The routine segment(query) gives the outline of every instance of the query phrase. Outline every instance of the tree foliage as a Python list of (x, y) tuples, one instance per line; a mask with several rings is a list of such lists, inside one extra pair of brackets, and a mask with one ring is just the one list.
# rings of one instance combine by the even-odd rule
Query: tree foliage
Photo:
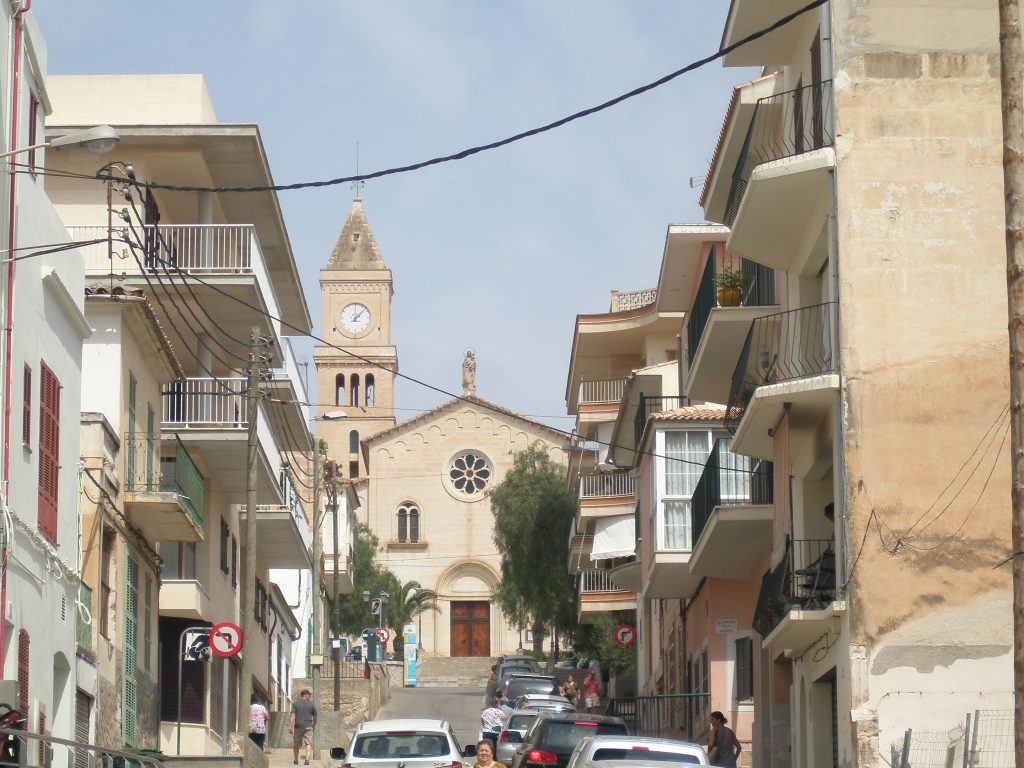
[(418, 581), (409, 581), (401, 585), (397, 593), (391, 594), (391, 601), (388, 605), (388, 621), (394, 632), (393, 643), (393, 648), (397, 657), (402, 658), (404, 650), (404, 640), (402, 634), (405, 626), (413, 622), (415, 618), (427, 612), (440, 610), (437, 604), (438, 594), (432, 590), (422, 588)]
[(396, 576), (389, 570), (376, 561), (379, 547), (379, 540), (365, 524), (357, 522), (354, 527), (354, 558), (353, 577), (354, 591), (350, 594), (341, 595), (336, 600), (336, 609), (332, 618), (332, 626), (344, 633), (359, 636), (362, 630), (368, 626), (375, 626), (375, 619), (369, 616), (369, 606), (362, 600), (362, 591), (369, 591), (374, 598), (382, 591), (394, 596), (401, 592), (402, 586)]
[(616, 615), (611, 613), (601, 615), (591, 625), (580, 625), (575, 634), (575, 647), (578, 652), (587, 657), (599, 659), (604, 667), (619, 674), (632, 674), (635, 668), (636, 646), (625, 648), (618, 645), (614, 637), (614, 631), (619, 624), (632, 622)]
[(515, 454), (513, 466), (502, 482), (491, 489), (490, 498), (495, 521), (494, 541), (500, 554), (501, 580), (494, 593), (494, 600), (514, 624), (539, 630), (543, 627), (565, 632), (575, 629), (575, 594), (572, 577), (567, 573), (568, 537), (575, 512), (576, 498), (568, 488), (565, 471), (550, 459), (545, 450), (535, 446)]

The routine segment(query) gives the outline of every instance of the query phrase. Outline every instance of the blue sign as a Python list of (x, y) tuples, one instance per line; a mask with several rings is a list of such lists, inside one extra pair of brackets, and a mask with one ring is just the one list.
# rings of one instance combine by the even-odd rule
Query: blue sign
[(415, 625), (409, 624), (404, 627), (403, 632), (403, 655), (404, 685), (408, 687), (416, 687), (417, 649), (417, 634)]

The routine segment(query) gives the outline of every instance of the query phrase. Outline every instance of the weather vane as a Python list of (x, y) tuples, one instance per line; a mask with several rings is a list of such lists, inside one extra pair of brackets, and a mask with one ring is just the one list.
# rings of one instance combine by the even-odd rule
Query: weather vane
[(362, 189), (366, 183), (358, 178), (360, 174), (359, 153), (359, 143), (357, 140), (356, 145), (356, 172), (355, 174), (357, 178), (352, 184), (355, 198), (360, 198)]

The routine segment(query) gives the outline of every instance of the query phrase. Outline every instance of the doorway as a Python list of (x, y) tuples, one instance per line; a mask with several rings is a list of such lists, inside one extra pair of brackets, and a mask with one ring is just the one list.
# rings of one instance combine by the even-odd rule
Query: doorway
[(451, 657), (483, 657), (490, 656), (490, 603), (486, 601), (462, 601), (451, 603)]

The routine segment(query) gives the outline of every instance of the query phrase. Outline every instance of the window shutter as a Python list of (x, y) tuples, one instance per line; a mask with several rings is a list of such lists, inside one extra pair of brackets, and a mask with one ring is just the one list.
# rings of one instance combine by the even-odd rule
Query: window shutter
[(138, 608), (138, 564), (131, 554), (126, 554), (126, 581), (124, 613), (123, 665), (122, 731), (125, 744), (129, 746), (136, 746), (137, 677), (137, 630)]
[(59, 460), (60, 385), (58, 379), (45, 363), (41, 363), (39, 450), (38, 526), (42, 534), (53, 543), (57, 543), (57, 520)]
[(27, 446), (31, 444), (31, 420), (32, 416), (31, 412), (32, 392), (32, 368), (27, 364), (25, 364), (23, 378), (23, 415), (22, 436), (23, 444)]
[(154, 457), (157, 447), (155, 429), (155, 413), (151, 404), (147, 404), (147, 424), (146, 447), (146, 477), (147, 491), (154, 491), (159, 490), (154, 484)]
[[(131, 488), (138, 489), (139, 479), (136, 474), (137, 441), (136, 426), (136, 402), (137, 382), (133, 373), (129, 370), (127, 414), (127, 429), (126, 440), (127, 444), (126, 473)], [(148, 491), (153, 489), (145, 488), (144, 490)]]
[(149, 674), (152, 670), (151, 656), (152, 654), (152, 598), (154, 585), (152, 577), (147, 573), (145, 579), (144, 626), (144, 669)]
[(29, 699), (30, 641), (28, 631), (21, 629), (18, 636), (18, 709), (25, 718), (29, 713)]

